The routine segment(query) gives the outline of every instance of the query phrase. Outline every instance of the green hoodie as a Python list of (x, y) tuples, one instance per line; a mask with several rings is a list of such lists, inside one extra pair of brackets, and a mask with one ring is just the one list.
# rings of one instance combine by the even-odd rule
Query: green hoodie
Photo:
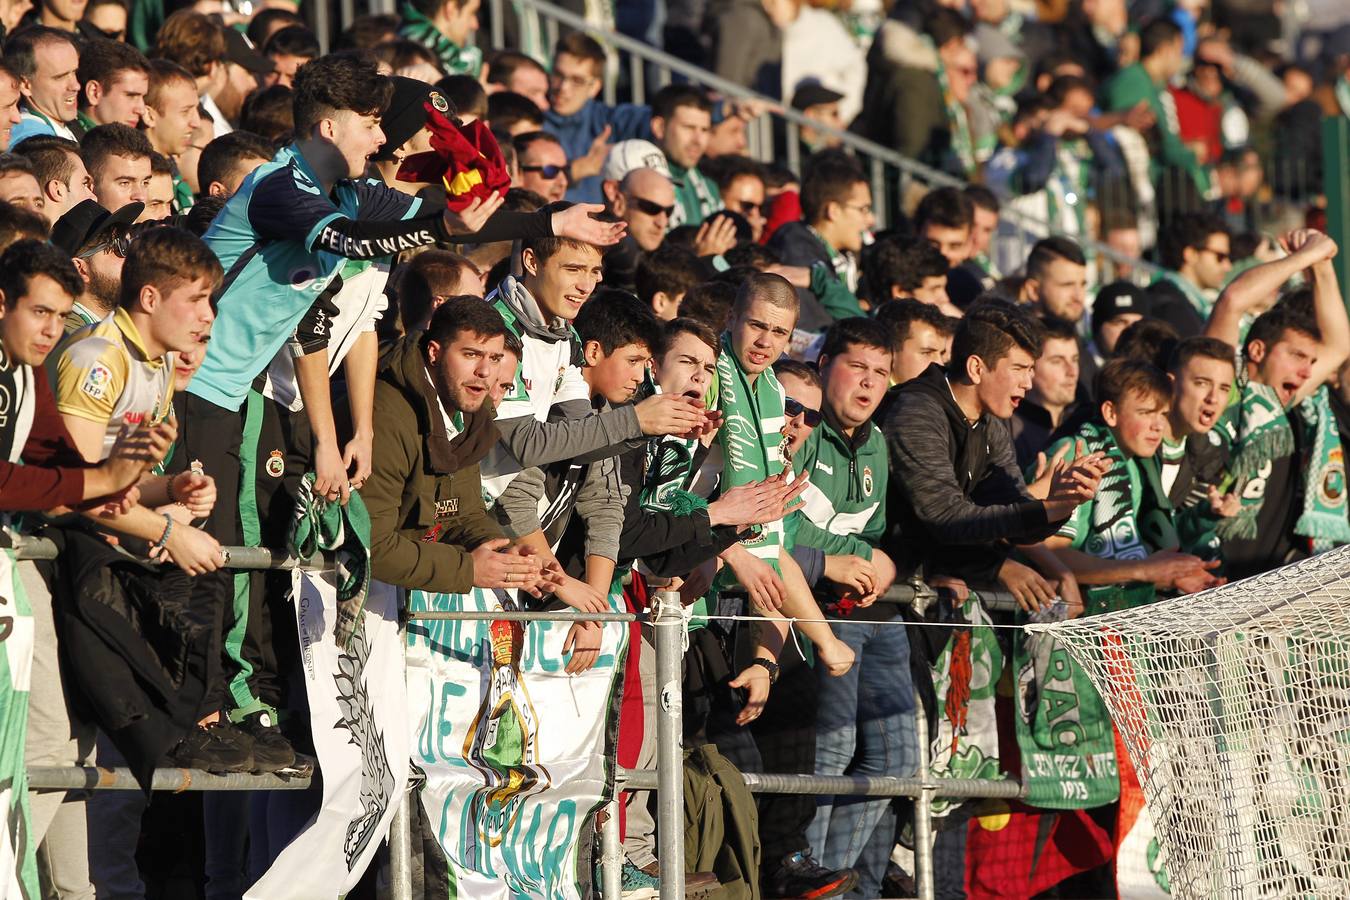
[(827, 409), (825, 417), (808, 439), (793, 462), (794, 471), (809, 478), (811, 483), (803, 494), (804, 509), (794, 516), (796, 542), (819, 549), (828, 555), (855, 555), (870, 560), (875, 546), (884, 533), (888, 466), (888, 453), (884, 437), (870, 420), (857, 428), (852, 439), (845, 436)]

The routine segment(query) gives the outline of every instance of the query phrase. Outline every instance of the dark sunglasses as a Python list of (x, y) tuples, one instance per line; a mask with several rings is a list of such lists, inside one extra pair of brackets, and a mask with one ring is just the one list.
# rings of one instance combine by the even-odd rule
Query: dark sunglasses
[(1224, 262), (1231, 261), (1232, 257), (1230, 253), (1223, 252), (1206, 246), (1198, 246), (1194, 248), (1201, 252), (1207, 252), (1213, 254), (1220, 263)]
[(804, 415), (804, 424), (810, 427), (816, 427), (821, 422), (822, 416), (820, 410), (806, 407), (794, 398), (788, 397), (785, 400), (785, 415), (790, 418), (800, 415)]
[(77, 256), (81, 259), (88, 259), (106, 250), (111, 250), (118, 258), (125, 258), (131, 239), (131, 234), (125, 230), (107, 236)]
[(524, 172), (538, 173), (545, 180), (552, 180), (565, 173), (567, 167), (549, 164), (538, 166), (523, 165), (519, 168)]
[(664, 206), (646, 199), (629, 195), (628, 199), (644, 214), (654, 217), (664, 214), (668, 217), (672, 215), (676, 209), (676, 205)]

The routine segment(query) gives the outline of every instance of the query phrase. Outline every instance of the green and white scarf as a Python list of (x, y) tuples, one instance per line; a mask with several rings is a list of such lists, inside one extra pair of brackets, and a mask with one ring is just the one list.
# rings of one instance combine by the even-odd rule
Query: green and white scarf
[(968, 113), (963, 103), (955, 99), (952, 95), (948, 76), (941, 58), (938, 57), (936, 74), (941, 91), (951, 133), (950, 151), (962, 167), (962, 171), (968, 175), (974, 173), (976, 166), (976, 150), (969, 121)]
[(1350, 542), (1350, 523), (1347, 519), (1343, 450), (1325, 386), (1291, 410), (1298, 421), (1291, 421), (1274, 388), (1249, 381), (1242, 385), (1239, 401), (1230, 407), (1222, 423), (1233, 447), (1226, 489), (1236, 492), (1242, 501), (1239, 514), (1219, 521), (1217, 531), (1222, 539), (1255, 539), (1257, 532), (1257, 517), (1265, 498), (1266, 479), (1262, 472), (1269, 461), (1292, 454), (1296, 448), (1294, 429), (1296, 423), (1312, 440), (1306, 462), (1303, 510), (1295, 525), (1295, 534), (1311, 539), (1314, 551)]
[[(722, 452), (722, 469), (719, 487), (721, 491), (763, 480), (784, 472), (787, 440), (782, 434), (786, 423), (784, 390), (770, 369), (766, 369), (752, 383), (733, 350), (729, 334), (724, 334), (717, 367), (720, 388), (717, 407), (724, 417), (715, 442)], [(742, 546), (777, 569), (780, 550), (784, 543), (783, 521), (779, 520), (751, 531), (751, 535), (740, 542)], [(737, 583), (729, 567), (723, 567), (715, 586), (725, 589)]]
[(1202, 319), (1208, 319), (1215, 304), (1217, 298), (1176, 273), (1171, 271), (1163, 271), (1155, 280), (1155, 284), (1159, 281), (1166, 281), (1174, 285), (1183, 293), (1190, 304)]
[[(695, 508), (706, 507), (707, 501), (688, 491), (694, 475), (693, 461), (698, 445), (698, 439), (687, 439), (674, 435), (664, 435), (650, 439), (646, 445), (640, 499), (641, 508), (651, 511), (668, 511), (678, 515), (689, 515)], [(639, 389), (635, 402), (661, 393), (660, 387), (652, 379), (649, 371), (645, 384)]]
[(346, 506), (314, 496), (315, 473), (309, 472), (304, 475), (299, 487), (289, 539), (290, 552), (301, 560), (326, 551), (335, 553), (337, 614), (335, 624), (335, 637), (339, 647), (348, 648), (358, 625), (369, 592), (370, 580), (370, 522), (368, 513), (359, 493), (353, 491)]
[(442, 67), (449, 74), (466, 74), (477, 78), (483, 65), (483, 51), (477, 47), (460, 47), (440, 32), (430, 20), (409, 3), (404, 3), (400, 11), (402, 22), (399, 32), (400, 36), (420, 44), (436, 55)]
[[(1103, 452), (1111, 464), (1092, 501), (1080, 505), (1058, 533), (1072, 540), (1074, 548), (1099, 558), (1125, 560), (1142, 560), (1156, 550), (1178, 546), (1178, 539), (1171, 520), (1171, 506), (1163, 489), (1155, 460), (1125, 456), (1107, 426), (1089, 422), (1075, 436), (1059, 441), (1047, 451), (1052, 455), (1067, 442), (1074, 448), (1076, 440), (1083, 440), (1088, 453)], [(1089, 592), (1109, 593), (1111, 589), (1092, 588)]]

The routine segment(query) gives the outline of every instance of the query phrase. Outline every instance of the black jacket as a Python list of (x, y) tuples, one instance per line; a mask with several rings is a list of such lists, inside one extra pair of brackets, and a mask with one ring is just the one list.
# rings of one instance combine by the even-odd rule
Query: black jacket
[(53, 610), (68, 687), (83, 699), (86, 713), (113, 742), (147, 794), (155, 764), (189, 733), (203, 713), (209, 671), (219, 663), (211, 659), (213, 620), (210, 586), (194, 580), (176, 567), (149, 564), (127, 557), (98, 536), (80, 530), (51, 528), (44, 533), (58, 544), (60, 564), (52, 567)]
[(1022, 400), (1009, 422), (1018, 466), (1024, 472), (1034, 464), (1038, 455), (1062, 437), (1075, 434), (1081, 425), (1095, 417), (1096, 409), (1080, 382), (1074, 401), (1064, 410), (1059, 427), (1051, 423), (1049, 411), (1028, 397)]
[(987, 413), (971, 425), (953, 397), (943, 368), (933, 363), (923, 374), (896, 388), (882, 424), (890, 455), (891, 471), (887, 511), (888, 531), (882, 547), (904, 572), (922, 564), (926, 574), (950, 574), (978, 584), (991, 584), (1009, 552), (1002, 542), (1033, 543), (1053, 534), (1058, 525), (1047, 520), (1044, 504), (1029, 495), (1017, 464), (1008, 426)]

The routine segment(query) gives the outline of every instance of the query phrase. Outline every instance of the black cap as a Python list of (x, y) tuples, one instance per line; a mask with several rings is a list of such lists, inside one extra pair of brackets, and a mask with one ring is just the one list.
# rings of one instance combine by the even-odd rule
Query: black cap
[(111, 213), (93, 199), (83, 201), (68, 211), (53, 225), (50, 242), (72, 258), (107, 232), (119, 226), (125, 231), (137, 220), (143, 211), (145, 204), (141, 202), (132, 202)]
[(256, 75), (264, 75), (272, 73), (275, 69), (273, 61), (260, 53), (243, 33), (234, 28), (225, 28), (226, 44), (225, 60), (236, 64)]
[(388, 107), (381, 117), (380, 126), (385, 135), (385, 142), (373, 160), (384, 161), (392, 159), (394, 152), (421, 130), (427, 123), (426, 103), (430, 102), (434, 108), (448, 116), (453, 116), (454, 112), (444, 94), (431, 85), (416, 79), (396, 75), (389, 77), (395, 87)]
[(794, 93), (791, 100), (791, 105), (794, 109), (803, 110), (815, 106), (837, 102), (845, 97), (842, 93), (832, 90), (817, 82), (809, 82), (799, 86)]
[(1092, 325), (1094, 332), (1099, 331), (1102, 325), (1123, 314), (1136, 313), (1142, 316), (1149, 316), (1152, 312), (1150, 297), (1145, 289), (1127, 281), (1116, 281), (1101, 288), (1093, 304), (1092, 313)]

